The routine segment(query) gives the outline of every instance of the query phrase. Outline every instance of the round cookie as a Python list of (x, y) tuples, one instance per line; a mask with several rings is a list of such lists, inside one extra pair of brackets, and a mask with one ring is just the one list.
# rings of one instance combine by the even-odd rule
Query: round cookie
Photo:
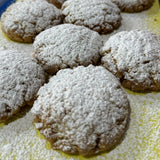
[(57, 8), (61, 8), (61, 7), (64, 2), (65, 1), (67, 0), (47, 0), (48, 2), (54, 4)]
[(146, 31), (136, 30), (132, 30), (134, 31), (123, 31), (116, 34), (109, 38), (109, 40), (107, 41), (102, 49), (102, 63), (104, 67), (105, 67), (117, 76), (118, 76), (123, 86), (133, 91), (143, 92), (146, 91), (159, 91), (160, 89), (160, 36), (157, 35)]
[(50, 79), (49, 83), (40, 88), (38, 94), (38, 98), (35, 102), (31, 111), (35, 117), (35, 125), (40, 131), (51, 144), (54, 149), (61, 150), (64, 152), (72, 154), (80, 154), (84, 156), (89, 156), (113, 149), (116, 145), (120, 143), (124, 135), (128, 125), (130, 109), (129, 104), (126, 93), (125, 93), (116, 77), (114, 76), (102, 66), (95, 66), (91, 65), (87, 67), (82, 66), (72, 69), (68, 69), (60, 70), (57, 74)]
[(139, 12), (145, 10), (149, 8), (153, 5), (154, 1), (155, 0), (111, 0), (112, 2), (118, 5), (121, 10), (121, 11), (128, 12)]
[(6, 120), (19, 111), (21, 107), (24, 107), (25, 105), (29, 105), (33, 104), (33, 101), (36, 94), (39, 88), (44, 84), (45, 80), (44, 72), (41, 66), (37, 64), (37, 62), (32, 58), (26, 55), (15, 52), (17, 51), (9, 50), (1, 50), (0, 53), (0, 122)]
[(64, 21), (66, 23), (70, 23), (78, 25), (83, 25), (91, 29), (100, 33), (105, 33), (110, 32), (119, 27), (121, 21), (120, 10), (117, 5), (116, 5), (109, 0), (69, 0), (65, 2), (64, 2), (61, 9), (62, 9), (62, 14), (65, 16)]
[(35, 40), (33, 45), (34, 49), (34, 51), (33, 55), (48, 73), (52, 74), (56, 72), (61, 69), (68, 68), (72, 68), (81, 65), (88, 66), (86, 65), (92, 64), (96, 65), (100, 60), (100, 49), (103, 45), (101, 36), (96, 32), (89, 29), (83, 26), (79, 26), (71, 24), (64, 24), (56, 26), (44, 31), (37, 36)]
[(36, 35), (40, 33), (40, 32), (53, 26), (61, 23), (62, 21), (62, 17), (59, 10), (54, 6), (55, 5), (50, 4), (44, 0), (23, 0), (13, 4), (2, 14), (1, 21), (1, 26), (2, 30), (10, 39), (15, 41), (22, 42), (30, 43), (34, 41)]

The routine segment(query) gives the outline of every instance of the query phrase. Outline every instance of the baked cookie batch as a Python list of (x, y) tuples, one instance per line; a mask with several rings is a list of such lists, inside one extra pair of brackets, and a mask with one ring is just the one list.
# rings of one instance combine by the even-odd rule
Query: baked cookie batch
[(19, 111), (21, 107), (23, 107), (26, 105), (33, 105), (34, 98), (36, 94), (39, 89), (45, 82), (45, 75), (44, 71), (41, 66), (37, 64), (36, 60), (30, 57), (12, 50), (1, 50), (0, 53), (0, 91), (1, 89), (0, 96), (0, 121), (6, 120)]
[(129, 124), (130, 114), (130, 104), (127, 95), (122, 86), (136, 92), (160, 91), (160, 37), (147, 31), (137, 30), (119, 32), (110, 37), (105, 43), (100, 35), (110, 32), (119, 27), (121, 23), (121, 11), (130, 12), (138, 12), (147, 9), (152, 6), (154, 0), (66, 0), (22, 0), (11, 5), (3, 14), (1, 18), (1, 26), (2, 30), (7, 37), (14, 41), (26, 43), (33, 43), (33, 50), (32, 57), (25, 55), (14, 50), (0, 49), (0, 56), (0, 122), (7, 120), (27, 105), (33, 106), (31, 110), (34, 116), (35, 126), (51, 144), (53, 148), (71, 154), (80, 154), (84, 156), (91, 156), (102, 152), (109, 151), (118, 145), (125, 138), (125, 134)]

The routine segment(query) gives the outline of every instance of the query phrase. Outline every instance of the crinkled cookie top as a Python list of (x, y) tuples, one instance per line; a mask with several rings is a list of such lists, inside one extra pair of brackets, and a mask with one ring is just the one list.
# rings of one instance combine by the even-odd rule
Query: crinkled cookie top
[(44, 0), (25, 0), (14, 3), (10, 6), (3, 14), (1, 18), (2, 28), (2, 29), (6, 34), (7, 36), (13, 40), (21, 42), (32, 42), (37, 34), (44, 30), (53, 26), (61, 23), (62, 19), (60, 12), (54, 5), (50, 4)]
[(56, 72), (61, 69), (70, 67), (71, 68), (75, 67), (76, 66), (82, 65), (86, 66), (90, 64), (97, 64), (99, 61), (100, 57), (99, 53), (102, 46), (102, 39), (100, 35), (96, 32), (89, 29), (83, 26), (79, 26), (71, 24), (63, 24), (61, 25), (55, 26), (39, 34), (36, 38), (33, 45), (34, 47), (34, 56), (44, 68), (47, 71), (52, 74)]
[(103, 65), (113, 73), (119, 77), (122, 83), (126, 87), (132, 90), (138, 91), (151, 90), (160, 90), (160, 36), (146, 31), (136, 30), (132, 30), (134, 31), (123, 31), (116, 34), (109, 38), (109, 39), (105, 44), (102, 50), (102, 57), (103, 55), (102, 61)]
[(137, 12), (147, 9), (151, 7), (154, 1), (155, 0), (110, 0), (113, 2), (118, 5), (121, 10), (121, 11), (130, 12)]
[(40, 87), (41, 86), (42, 86), (45, 81), (45, 78), (43, 69), (37, 64), (35, 60), (28, 56), (21, 53), (22, 54), (15, 52), (17, 51), (5, 50), (1, 50), (0, 53), (0, 121), (3, 120), (7, 119), (17, 112), (20, 108), (29, 103), (33, 100), (35, 95)]
[(36, 100), (32, 109), (32, 113), (36, 116), (36, 126), (40, 131), (51, 143), (54, 149), (59, 149), (67, 153), (79, 153), (85, 156), (92, 155), (104, 151), (109, 150), (118, 143), (119, 143), (125, 131), (129, 116), (129, 103), (126, 94), (122, 88), (118, 80), (108, 71), (104, 68), (100, 66), (95, 66), (91, 65), (87, 67), (82, 66), (72, 69), (67, 69), (61, 70), (54, 76), (50, 79), (49, 83), (40, 88), (38, 95), (38, 99)]
[(121, 19), (120, 13), (120, 9), (113, 3), (109, 0), (69, 0), (65, 2), (64, 2), (62, 6), (62, 13), (65, 17), (64, 22), (68, 23), (72, 23), (78, 25), (83, 25), (95, 31), (102, 33), (106, 33), (111, 31), (119, 27)]

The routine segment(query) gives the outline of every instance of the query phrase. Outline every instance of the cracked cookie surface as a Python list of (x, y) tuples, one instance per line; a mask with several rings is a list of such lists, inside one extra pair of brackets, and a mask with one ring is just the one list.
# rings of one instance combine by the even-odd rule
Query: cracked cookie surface
[(41, 66), (37, 64), (37, 62), (32, 58), (28, 56), (21, 53), (17, 53), (16, 51), (10, 50), (0, 50), (0, 101), (0, 121), (3, 121), (9, 118), (14, 114), (18, 112), (20, 108), (25, 106), (26, 105), (31, 105), (32, 102), (39, 88), (43, 85), (45, 81), (45, 77), (44, 72)]
[(104, 33), (110, 32), (119, 27), (121, 21), (120, 10), (117, 5), (116, 5), (109, 0), (69, 0), (65, 2), (64, 2), (61, 9), (62, 9), (62, 14), (65, 16), (64, 21), (66, 23), (72, 23), (78, 25), (82, 25), (87, 27), (93, 30), (103, 34)]
[(40, 133), (44, 135), (47, 140), (49, 140), (54, 150), (55, 149), (61, 150), (64, 152), (72, 154), (81, 154), (84, 156), (89, 156), (105, 151), (109, 150), (116, 146), (122, 139), (126, 130), (129, 118), (129, 103), (125, 91), (122, 89), (120, 84), (116, 77), (113, 75), (102, 66), (97, 66), (89, 65), (88, 67), (80, 66), (76, 68), (72, 69), (67, 69), (61, 70), (54, 76), (50, 79), (49, 83), (40, 88), (37, 99), (35, 102), (31, 111), (35, 117), (35, 124), (36, 128), (40, 130)]
[(149, 8), (153, 5), (154, 1), (155, 0), (110, 0), (113, 2), (118, 5), (121, 10), (121, 11), (128, 12), (139, 12), (145, 10)]
[(137, 91), (141, 92), (146, 91), (159, 91), (160, 89), (160, 36), (146, 31), (136, 30), (132, 30), (134, 31), (123, 31), (116, 34), (109, 38), (108, 42), (107, 40), (102, 50), (101, 55), (103, 56), (102, 58), (102, 62), (103, 66), (107, 68), (109, 70), (119, 78), (123, 86), (133, 91)]
[(55, 25), (59, 24), (62, 22), (62, 18), (59, 9), (57, 9), (54, 5), (50, 4), (44, 0), (23, 0), (13, 4), (2, 14), (1, 21), (1, 26), (2, 30), (10, 39), (15, 41), (22, 42), (30, 43), (34, 41), (35, 36), (44, 30), (50, 28)]
[(96, 65), (100, 60), (100, 49), (102, 46), (102, 39), (100, 35), (96, 32), (89, 29), (83, 26), (79, 26), (71, 24), (63, 24), (61, 25), (55, 26), (39, 34), (36, 38), (33, 44), (34, 49), (34, 53), (33, 55), (48, 73), (52, 74), (56, 72), (61, 69), (68, 68), (72, 68), (81, 65), (88, 66), (86, 65), (92, 64)]

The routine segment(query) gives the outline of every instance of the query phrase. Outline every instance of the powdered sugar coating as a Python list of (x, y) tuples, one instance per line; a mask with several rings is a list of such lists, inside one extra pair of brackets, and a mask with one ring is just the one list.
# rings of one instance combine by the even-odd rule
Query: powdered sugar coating
[(112, 2), (118, 5), (121, 10), (121, 11), (130, 12), (139, 12), (146, 9), (150, 8), (153, 4), (154, 0), (111, 0)]
[(30, 104), (33, 100), (35, 95), (40, 87), (42, 86), (45, 81), (44, 71), (43, 70), (36, 62), (36, 61), (29, 56), (22, 54), (15, 52), (17, 51), (9, 50), (1, 50), (0, 53), (0, 105), (0, 121), (5, 120), (12, 116), (14, 114), (22, 107), (26, 105), (30, 105)]
[(82, 65), (86, 66), (90, 64), (97, 64), (98, 61), (99, 63), (100, 57), (99, 52), (103, 44), (102, 39), (98, 33), (91, 30), (83, 26), (79, 26), (71, 24), (62, 24), (64, 25), (59, 25), (46, 30), (38, 35), (35, 40), (33, 45), (34, 49), (34, 55), (32, 55), (36, 58), (46, 71), (52, 74), (56, 72), (61, 69), (68, 68), (72, 68), (76, 66)]
[(119, 77), (121, 81), (123, 86), (130, 89), (134, 91), (156, 91), (160, 90), (160, 36), (157, 35), (146, 31), (138, 30), (135, 30), (131, 31), (123, 31), (116, 34), (109, 38), (109, 39), (105, 44), (102, 50), (102, 64), (113, 73)]
[(95, 31), (102, 33), (106, 33), (111, 31), (119, 27), (121, 19), (120, 13), (120, 9), (113, 3), (109, 0), (69, 0), (65, 2), (64, 2), (62, 6), (62, 13), (65, 17), (64, 22), (67, 23), (72, 23), (78, 25), (83, 25)]
[(62, 19), (60, 12), (54, 5), (50, 4), (44, 0), (22, 0), (11, 5), (3, 14), (1, 18), (2, 29), (5, 34), (11, 39), (20, 42), (33, 42), (34, 39), (37, 34), (44, 30), (53, 26), (61, 23)]
[(48, 2), (54, 4), (57, 8), (61, 8), (62, 4), (67, 0), (47, 0)]
[(109, 150), (119, 143), (123, 136), (126, 130), (126, 126), (128, 122), (129, 114), (129, 103), (126, 94), (122, 88), (118, 80), (108, 71), (104, 68), (100, 66), (95, 66), (91, 65), (87, 67), (82, 66), (72, 69), (68, 69), (60, 70), (57, 74), (50, 79), (49, 83), (44, 85), (44, 87), (41, 87), (38, 93), (38, 98), (35, 102), (31, 111), (36, 116), (35, 123), (36, 128), (40, 130), (40, 133), (44, 135), (46, 139), (50, 141), (54, 149), (58, 149), (63, 151), (63, 152), (75, 154), (79, 153), (85, 156), (96, 154), (103, 151)]

